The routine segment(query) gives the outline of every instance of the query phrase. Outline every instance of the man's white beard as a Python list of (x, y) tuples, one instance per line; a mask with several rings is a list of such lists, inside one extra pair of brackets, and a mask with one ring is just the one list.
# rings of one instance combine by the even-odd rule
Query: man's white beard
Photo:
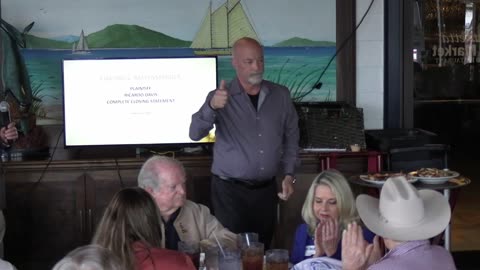
[(248, 79), (248, 82), (253, 85), (257, 85), (261, 83), (263, 79), (263, 73), (256, 73), (251, 75), (250, 75)]

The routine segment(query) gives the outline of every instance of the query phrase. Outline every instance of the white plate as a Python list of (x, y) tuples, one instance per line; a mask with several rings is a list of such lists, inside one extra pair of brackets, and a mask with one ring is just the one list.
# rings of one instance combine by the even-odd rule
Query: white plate
[[(363, 181), (373, 184), (381, 186), (382, 185), (386, 182), (386, 178), (385, 180), (372, 180), (368, 178), (368, 175), (360, 175), (359, 178)], [(413, 183), (417, 181), (419, 179), (415, 178), (410, 178), (406, 180), (410, 183)]]
[(442, 184), (446, 183), (449, 179), (457, 177), (460, 175), (458, 172), (453, 171), (449, 171), (450, 173), (450, 175), (449, 176), (439, 177), (427, 177), (415, 176), (411, 175), (411, 177), (417, 179), (421, 182), (427, 184)]

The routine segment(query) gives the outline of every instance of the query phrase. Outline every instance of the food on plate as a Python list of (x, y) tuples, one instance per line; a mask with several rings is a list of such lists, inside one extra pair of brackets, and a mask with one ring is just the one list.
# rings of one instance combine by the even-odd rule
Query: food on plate
[(418, 177), (432, 178), (441, 177), (446, 177), (453, 176), (454, 174), (454, 172), (447, 170), (443, 170), (435, 168), (421, 168), (421, 169), (409, 173), (411, 176)]
[(400, 176), (405, 176), (405, 173), (401, 172), (380, 172), (378, 173), (371, 173), (367, 175), (367, 177), (369, 180), (378, 181), (384, 181), (389, 178), (391, 177)]
[(449, 182), (459, 185), (463, 185), (467, 183), (467, 180), (464, 178), (451, 178), (453, 179), (449, 179)]

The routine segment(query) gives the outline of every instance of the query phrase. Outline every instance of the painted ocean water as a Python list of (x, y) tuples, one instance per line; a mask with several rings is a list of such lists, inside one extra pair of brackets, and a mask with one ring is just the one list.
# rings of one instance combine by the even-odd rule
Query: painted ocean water
[[(332, 61), (331, 65), (325, 70), (327, 64), (335, 53), (335, 47), (265, 47), (265, 79), (285, 85), (290, 89), (293, 98), (304, 96), (301, 101), (307, 102), (312, 101), (334, 101), (336, 96), (336, 60)], [(47, 123), (54, 124), (63, 122), (62, 71), (62, 59), (95, 58), (133, 58), (152, 57), (193, 56), (194, 52), (189, 48), (159, 48), (157, 49), (94, 49), (85, 54), (72, 54), (71, 50), (66, 50), (24, 49), (22, 52), (25, 59), (34, 93), (42, 99), (41, 108), (39, 115), (39, 123)], [(234, 77), (235, 73), (231, 65), (231, 56), (218, 56), (218, 78), (228, 80)], [(323, 83), (321, 88), (311, 90), (313, 86), (319, 82)]]

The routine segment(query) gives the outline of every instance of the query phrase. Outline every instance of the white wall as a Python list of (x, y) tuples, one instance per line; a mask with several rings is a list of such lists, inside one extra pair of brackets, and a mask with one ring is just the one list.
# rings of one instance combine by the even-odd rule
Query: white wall
[[(365, 129), (383, 129), (384, 85), (384, 0), (374, 0), (372, 7), (357, 31), (356, 36), (356, 58), (357, 64), (356, 73), (357, 107), (363, 108), (364, 114), (364, 123)], [(372, 0), (357, 0), (357, 11), (356, 11), (357, 25), (365, 13), (371, 1)]]

